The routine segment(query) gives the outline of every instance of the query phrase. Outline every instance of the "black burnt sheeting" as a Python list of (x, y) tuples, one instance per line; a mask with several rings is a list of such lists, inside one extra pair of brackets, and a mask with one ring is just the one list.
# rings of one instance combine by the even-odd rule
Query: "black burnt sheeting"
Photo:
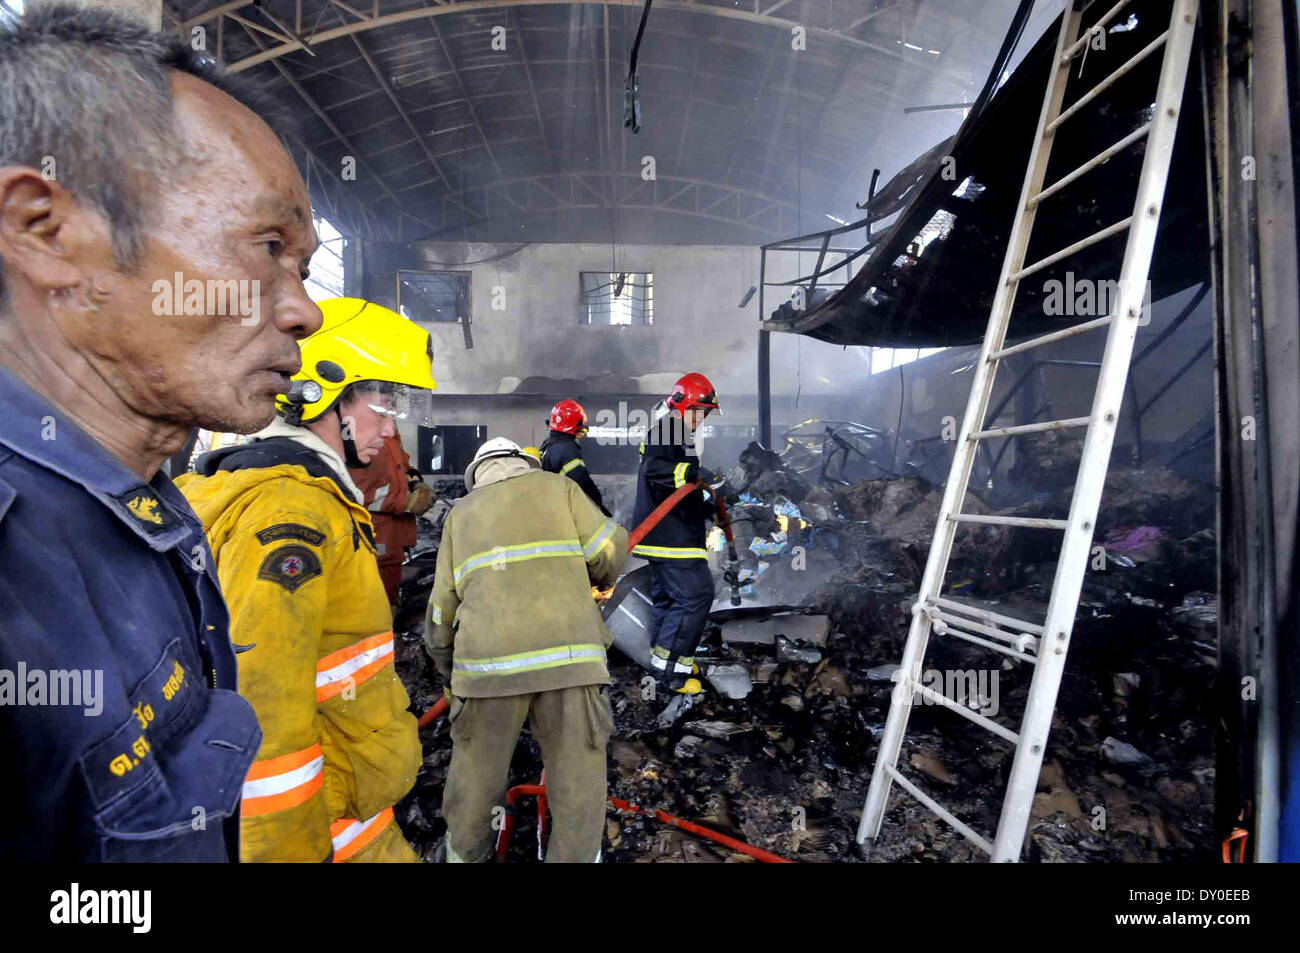
[[(877, 194), (870, 210), (878, 219), (892, 212), (906, 195), (907, 205), (892, 225), (875, 227), (885, 237), (845, 288), (826, 297), (819, 289), (802, 312), (785, 303), (766, 317), (765, 330), (804, 334), (834, 344), (922, 347), (973, 344), (983, 338), (1024, 177), (1058, 32), (1052, 25), (980, 116), (972, 115), (953, 140), (934, 147)], [(1203, 125), (1198, 79), (1198, 57), (1193, 54), (1150, 277), (1154, 300), (1201, 280), (1208, 268)], [(1041, 204), (1025, 262), (1030, 265), (1131, 215), (1146, 142), (1142, 139)], [(1161, 57), (1158, 51), (1058, 129), (1044, 184), (1052, 184), (1149, 121)], [(1077, 316), (1044, 313), (1052, 281), (1117, 280), (1127, 233), (1122, 232), (1023, 281), (1018, 289), (1008, 341), (1045, 333), (1083, 320)], [(1065, 106), (1156, 38), (1168, 25), (1169, 2), (1160, 2), (1143, 11), (1136, 29), (1106, 35), (1106, 49), (1074, 61)]]

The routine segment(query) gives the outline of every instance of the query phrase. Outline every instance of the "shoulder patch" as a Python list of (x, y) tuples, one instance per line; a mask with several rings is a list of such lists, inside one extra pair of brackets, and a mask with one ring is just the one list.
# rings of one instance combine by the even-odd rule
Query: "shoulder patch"
[(311, 579), (321, 575), (322, 569), (320, 561), (316, 553), (304, 546), (294, 544), (279, 547), (268, 554), (263, 561), (258, 573), (259, 578), (274, 582), (290, 592), (294, 592)]
[(182, 520), (150, 487), (142, 485), (116, 497), (139, 526), (152, 535), (164, 532), (182, 525)]
[(325, 534), (304, 525), (295, 523), (281, 523), (270, 526), (256, 533), (257, 538), (264, 546), (280, 540), (289, 539), (298, 539), (315, 546), (321, 545), (325, 539)]

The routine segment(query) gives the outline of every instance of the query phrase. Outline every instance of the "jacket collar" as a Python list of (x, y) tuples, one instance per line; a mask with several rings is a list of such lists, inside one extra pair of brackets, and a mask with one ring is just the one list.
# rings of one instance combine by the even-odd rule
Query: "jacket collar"
[(19, 456), (76, 484), (98, 500), (154, 550), (163, 551), (176, 547), (201, 528), (190, 506), (161, 469), (147, 484), (45, 399), (4, 368), (0, 366), (0, 403), (7, 411), (0, 419), (0, 444)]
[(535, 472), (536, 468), (532, 466), (525, 460), (512, 457), (504, 457), (486, 460), (479, 464), (474, 473), (474, 489), (503, 481), (527, 473)]
[(304, 427), (291, 425), (278, 415), (269, 426), (251, 436), (251, 440), (255, 441), (278, 437), (285, 437), (291, 439), (317, 454), (328, 467), (335, 472), (341, 485), (359, 505), (364, 502), (364, 495), (352, 479), (344, 461), (334, 450), (312, 431)]

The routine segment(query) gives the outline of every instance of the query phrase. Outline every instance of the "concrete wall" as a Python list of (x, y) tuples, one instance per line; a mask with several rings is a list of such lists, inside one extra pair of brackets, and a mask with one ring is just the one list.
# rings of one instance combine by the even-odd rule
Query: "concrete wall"
[[(485, 425), (490, 433), (536, 446), (546, 435), (544, 419), (555, 400), (571, 396), (583, 402), (594, 425), (604, 416), (624, 423), (630, 410), (650, 408), (686, 370), (703, 370), (717, 385), (725, 412), (715, 420), (730, 436), (716, 442), (732, 458), (712, 460), (707, 439), (701, 452), (710, 465), (729, 464), (757, 421), (756, 380), (758, 297), (737, 308), (748, 287), (758, 284), (759, 254), (755, 248), (732, 246), (619, 246), (614, 254), (617, 270), (650, 271), (656, 276), (653, 326), (581, 326), (579, 272), (612, 269), (609, 245), (428, 243), (414, 246), (370, 245), (365, 249), (366, 295), (393, 306), (396, 269), (459, 270), (471, 272), (470, 348), (462, 324), (431, 324), (439, 389), (404, 424), (412, 446), (416, 423)], [(915, 456), (910, 442), (939, 435), (948, 416), (961, 420), (968, 396), (976, 348), (953, 349), (884, 373), (869, 374), (865, 349), (830, 346), (804, 337), (776, 334), (771, 341), (774, 432), (810, 418), (852, 419), (883, 429), (901, 428), (896, 466)], [(1210, 337), (1209, 299), (1136, 370), (1123, 406), (1116, 460), (1133, 444), (1132, 401), (1146, 402)], [(1142, 428), (1147, 452), (1180, 437), (1211, 409), (1211, 359), (1207, 352), (1143, 415)], [(1087, 415), (1096, 371), (1087, 367), (1043, 366), (1032, 374), (1033, 389), (1010, 401), (998, 422), (1008, 424), (1032, 410), (1040, 420)], [(995, 403), (1035, 360), (1096, 361), (1105, 335), (1091, 332), (1006, 362), (998, 379)], [(1153, 304), (1151, 320), (1138, 334), (1138, 354), (1192, 298), (1194, 288)], [(768, 280), (782, 280), (813, 268), (813, 256), (769, 256)], [(611, 456), (602, 464), (613, 473), (636, 462)], [(503, 288), (504, 308), (493, 310), (493, 294)], [(781, 289), (771, 289), (766, 306), (771, 310)], [(949, 455), (945, 452), (935, 465), (942, 470)]]
[[(472, 318), (467, 332), (461, 324), (428, 323), (434, 342), (434, 374), (440, 384), (433, 403), (407, 423), (476, 424), (488, 425), (490, 433), (534, 444), (546, 435), (541, 422), (555, 401), (570, 396), (584, 402), (593, 421), (602, 411), (617, 416), (621, 407), (650, 407), (685, 372), (696, 369), (709, 375), (722, 396), (726, 424), (754, 424), (756, 417), (758, 294), (742, 310), (738, 303), (759, 279), (759, 251), (754, 247), (619, 245), (612, 257), (610, 245), (546, 244), (426, 243), (408, 246), (373, 244), (364, 248), (365, 295), (393, 307), (397, 269), (470, 271)], [(772, 388), (779, 421), (812, 416), (823, 402), (854, 395), (866, 379), (865, 351), (826, 346), (807, 339), (779, 336), (773, 348)], [(581, 271), (608, 271), (612, 268), (655, 274), (654, 324), (647, 326), (595, 326), (579, 324)], [(784, 280), (813, 269), (815, 255), (789, 255), (769, 261), (769, 280)], [(774, 308), (782, 289), (769, 289), (767, 308)]]
[[(759, 252), (751, 246), (625, 246), (569, 244), (493, 245), (489, 244), (427, 243), (413, 246), (373, 245), (366, 254), (367, 292), (374, 301), (393, 302), (396, 269), (466, 270), (472, 274), (472, 348), (467, 348), (464, 330), (459, 324), (431, 324), (440, 394), (562, 393), (578, 385), (591, 392), (661, 394), (686, 370), (707, 372), (723, 395), (754, 393), (758, 306), (757, 294), (743, 310), (737, 306), (750, 286), (758, 284)], [(580, 326), (580, 272), (613, 270), (651, 272), (656, 276), (653, 326)], [(845, 379), (861, 370), (861, 357), (835, 348), (826, 354), (827, 372), (802, 381), (804, 393), (842, 393)], [(773, 392), (793, 394), (800, 384), (793, 364), (778, 362), (773, 367)], [(776, 280), (794, 276), (795, 257), (790, 255), (773, 268)], [(495, 311), (492, 298), (497, 287), (504, 293), (504, 307)], [(811, 270), (815, 256), (807, 255), (803, 265)]]

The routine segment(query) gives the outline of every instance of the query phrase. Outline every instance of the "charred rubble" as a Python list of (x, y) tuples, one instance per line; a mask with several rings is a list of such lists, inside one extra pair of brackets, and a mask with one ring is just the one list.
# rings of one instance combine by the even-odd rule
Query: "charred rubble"
[[(609, 744), (609, 794), (645, 808), (660, 809), (797, 861), (978, 861), (985, 855), (912, 799), (896, 790), (878, 839), (859, 849), (856, 832), (943, 489), (917, 477), (871, 477), (847, 486), (822, 483), (819, 469), (751, 444), (725, 478), (740, 563), (744, 610), (728, 611), (720, 538), (710, 538), (721, 595), (697, 656), (701, 664), (738, 672), (749, 687), (730, 697), (712, 689), (668, 726), (638, 664), (611, 650), (611, 697), (618, 731)], [(1026, 841), (1026, 859), (1039, 862), (1212, 861), (1213, 749), (1209, 711), (1216, 651), (1214, 500), (1210, 488), (1157, 467), (1110, 471), (1050, 740)], [(899, 769), (986, 837), (996, 829), (1012, 748), (949, 711), (915, 706)], [(958, 529), (945, 591), (1005, 614), (1033, 619), (1046, 605), (1057, 558), (1052, 534), (1016, 527), (981, 525)], [(457, 488), (450, 486), (422, 528), (398, 615), (398, 668), (418, 714), (435, 702), (442, 689), (421, 645), (421, 624), (432, 578), (437, 532)], [(969, 703), (1016, 727), (1029, 689), (1029, 666), (935, 635), (924, 668), (957, 675), (957, 691), (976, 690)], [(749, 857), (650, 818), (609, 808), (604, 858), (610, 862), (748, 862)], [(397, 817), (416, 850), (431, 858), (446, 830), (439, 810), (452, 745), (442, 721), (422, 731), (427, 754), (414, 791), (398, 806)], [(1072, 488), (1063, 480), (1034, 473), (1038, 493), (999, 490), (996, 509), (972, 493), (965, 512), (1054, 517), (1067, 511)], [(509, 859), (537, 859), (535, 804), (530, 797), (520, 804)], [(510, 784), (536, 783), (542, 768), (539, 751), (525, 730), (511, 767)]]

